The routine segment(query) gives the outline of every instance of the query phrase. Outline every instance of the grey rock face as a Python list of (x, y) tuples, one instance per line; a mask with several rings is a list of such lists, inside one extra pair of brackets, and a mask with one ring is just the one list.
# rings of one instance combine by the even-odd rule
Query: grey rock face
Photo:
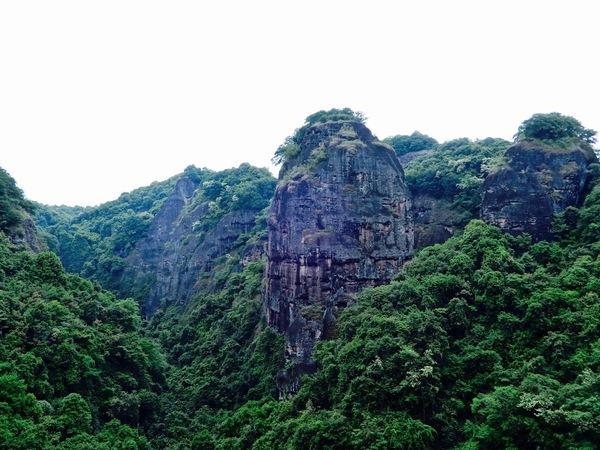
[(194, 223), (202, 218), (208, 211), (208, 206), (205, 202), (193, 206), (192, 199), (197, 186), (188, 177), (182, 177), (177, 183), (173, 192), (166, 200), (155, 217), (146, 236), (136, 243), (134, 250), (126, 257), (126, 266), (122, 279), (138, 291), (137, 297), (142, 298), (142, 310), (146, 316), (150, 315), (162, 304), (185, 303), (204, 287), (210, 290), (210, 286), (203, 286), (201, 274), (210, 271), (216, 259), (227, 254), (241, 234), (249, 231), (255, 225), (256, 211), (244, 210), (231, 212), (223, 216), (216, 225), (203, 235), (194, 231)]
[(450, 202), (444, 199), (436, 198), (426, 194), (417, 193), (413, 193), (414, 238), (415, 249), (419, 249), (428, 246), (444, 242), (455, 234), (454, 233), (461, 228), (463, 223), (462, 217), (454, 211)]
[(413, 251), (413, 229), (410, 194), (405, 186), (403, 170), (393, 150), (375, 139), (369, 130), (360, 123), (341, 121), (314, 125), (309, 128), (300, 145), (299, 155), (284, 165), (269, 215), (265, 302), (268, 323), (285, 335), (287, 358), (293, 368), (282, 375), (278, 383), (282, 392), (295, 392), (299, 374), (313, 369), (312, 349), (316, 341), (335, 336), (335, 319), (340, 309), (352, 302), (353, 296), (364, 287), (387, 283)]
[[(449, 201), (443, 198), (437, 198), (427, 193), (420, 192), (417, 185), (411, 189), (412, 195), (412, 202), (414, 226), (414, 248), (419, 249), (428, 246), (444, 242), (452, 236), (464, 226), (464, 218), (458, 213), (454, 209)], [(398, 158), (404, 170), (412, 162), (432, 154), (434, 150), (422, 150), (404, 154), (398, 157)]]
[(46, 245), (39, 235), (34, 222), (30, 215), (24, 211), (22, 211), (22, 219), (19, 224), (16, 225), (7, 231), (7, 237), (10, 242), (16, 249), (30, 251), (36, 253), (48, 250)]
[(562, 211), (569, 206), (580, 204), (586, 183), (588, 165), (596, 159), (593, 153), (577, 147), (568, 150), (543, 148), (538, 144), (525, 141), (514, 145), (507, 150), (507, 165), (492, 173), (485, 180), (482, 193), (482, 217), (486, 222), (495, 225), (512, 234), (528, 233), (536, 240), (552, 239), (551, 227), (554, 214)]

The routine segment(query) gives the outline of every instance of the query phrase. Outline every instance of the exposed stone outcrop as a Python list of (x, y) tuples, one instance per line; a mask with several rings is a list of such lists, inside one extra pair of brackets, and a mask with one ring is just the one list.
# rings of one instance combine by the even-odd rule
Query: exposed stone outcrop
[(464, 226), (465, 219), (452, 207), (452, 203), (443, 198), (436, 198), (430, 195), (417, 192), (413, 192), (414, 241), (415, 249), (419, 249), (428, 246), (444, 242), (451, 237)]
[(35, 252), (35, 253), (49, 250), (47, 246), (41, 238), (33, 220), (29, 213), (20, 210), (21, 218), (19, 223), (9, 228), (6, 233), (8, 239), (15, 248), (21, 250)]
[(403, 170), (393, 149), (377, 140), (363, 124), (349, 120), (316, 124), (309, 127), (299, 145), (299, 153), (284, 165), (269, 214), (265, 301), (268, 323), (285, 335), (287, 360), (292, 368), (282, 375), (278, 383), (282, 392), (293, 392), (297, 387), (298, 374), (313, 370), (312, 352), (315, 341), (335, 335), (335, 319), (340, 309), (352, 302), (353, 295), (366, 286), (384, 284), (390, 280), (413, 250), (413, 230), (410, 194), (405, 186)]
[[(464, 226), (465, 222), (465, 218), (453, 207), (450, 201), (444, 198), (435, 197), (428, 193), (419, 191), (418, 186), (413, 186), (411, 190), (414, 225), (414, 248), (419, 249), (428, 246), (444, 242)], [(398, 158), (404, 170), (413, 162), (433, 154), (433, 150), (429, 149), (407, 153), (399, 156)]]
[(584, 193), (589, 163), (597, 161), (593, 151), (576, 146), (568, 149), (553, 148), (531, 141), (522, 141), (509, 148), (506, 154), (507, 164), (489, 175), (485, 180), (482, 192), (482, 218), (487, 222), (497, 226), (512, 234), (529, 233), (535, 240), (552, 239), (551, 227), (554, 214), (559, 213), (569, 206), (575, 206), (579, 204)]
[[(231, 251), (241, 234), (254, 228), (257, 211), (249, 210), (240, 210), (227, 213), (209, 230), (203, 234), (194, 230), (194, 224), (208, 213), (208, 204), (205, 202), (194, 205), (192, 201), (197, 185), (185, 175), (177, 183), (172, 193), (165, 201), (153, 220), (146, 236), (136, 243), (134, 250), (127, 256), (125, 269), (122, 278), (122, 283), (135, 291), (130, 293), (141, 300), (142, 309), (145, 315), (151, 315), (161, 304), (185, 303), (196, 293), (203, 288), (210, 290), (211, 276), (201, 277), (214, 267), (215, 260)], [(248, 258), (255, 257), (249, 254)]]
[(412, 162), (430, 155), (434, 152), (430, 149), (425, 150), (421, 150), (413, 152), (406, 153), (399, 156), (397, 156), (403, 168), (405, 168)]

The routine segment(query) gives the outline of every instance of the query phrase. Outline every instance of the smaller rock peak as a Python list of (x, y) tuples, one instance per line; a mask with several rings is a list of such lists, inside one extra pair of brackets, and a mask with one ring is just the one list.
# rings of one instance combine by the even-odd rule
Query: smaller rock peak
[(587, 182), (589, 164), (597, 162), (597, 158), (590, 145), (580, 141), (570, 141), (556, 142), (533, 139), (520, 140), (509, 148), (506, 153), (506, 164), (491, 173), (484, 182), (482, 193), (482, 219), (513, 234), (529, 233), (535, 241), (553, 239), (552, 224), (554, 215), (563, 211), (568, 207), (579, 205), (584, 195)]

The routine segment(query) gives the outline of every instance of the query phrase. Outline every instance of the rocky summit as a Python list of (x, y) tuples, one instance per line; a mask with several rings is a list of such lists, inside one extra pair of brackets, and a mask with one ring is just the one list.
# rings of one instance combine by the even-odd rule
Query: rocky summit
[(529, 233), (535, 241), (552, 239), (552, 223), (554, 214), (562, 212), (569, 206), (579, 205), (585, 192), (589, 164), (597, 161), (596, 155), (590, 150), (578, 145), (563, 148), (546, 144), (531, 139), (515, 144), (506, 151), (507, 163), (489, 175), (483, 184), (481, 213), (484, 220), (512, 234)]
[(313, 347), (316, 340), (336, 336), (336, 319), (340, 310), (353, 301), (353, 296), (363, 287), (388, 283), (413, 251), (414, 236), (410, 194), (405, 184), (403, 170), (393, 150), (375, 138), (367, 127), (358, 121), (341, 120), (311, 125), (304, 131), (294, 156), (284, 163), (269, 214), (265, 302), (268, 323), (284, 334), (286, 359), (291, 362), (291, 369), (281, 374), (278, 384), (282, 393), (296, 391), (299, 374), (313, 370)]

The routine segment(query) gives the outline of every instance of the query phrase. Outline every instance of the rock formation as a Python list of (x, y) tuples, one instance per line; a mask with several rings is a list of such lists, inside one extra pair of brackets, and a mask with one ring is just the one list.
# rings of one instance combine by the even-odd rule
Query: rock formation
[(593, 152), (576, 145), (567, 149), (549, 147), (536, 141), (524, 141), (515, 144), (506, 151), (507, 164), (489, 175), (485, 180), (482, 192), (482, 217), (485, 221), (513, 234), (528, 233), (536, 240), (552, 239), (551, 227), (554, 214), (559, 213), (569, 206), (577, 206), (580, 202), (585, 188), (589, 164), (598, 160)]
[(209, 230), (203, 234), (194, 231), (194, 223), (207, 214), (209, 207), (206, 201), (195, 205), (191, 203), (197, 186), (188, 177), (184, 176), (178, 180), (171, 195), (167, 198), (154, 218), (146, 235), (135, 244), (135, 248), (127, 257), (121, 284), (137, 291), (128, 294), (141, 299), (143, 313), (148, 317), (162, 304), (186, 303), (192, 296), (204, 287), (202, 274), (208, 273), (214, 266), (215, 260), (231, 251), (241, 234), (245, 233), (254, 228), (257, 210), (240, 210), (227, 213)]
[(414, 241), (415, 249), (420, 249), (432, 245), (442, 243), (451, 237), (464, 226), (465, 220), (452, 206), (451, 202), (443, 198), (437, 198), (425, 193), (420, 193), (416, 188), (413, 192)]
[[(448, 198), (434, 196), (430, 193), (421, 191), (418, 186), (409, 186), (411, 191), (414, 226), (414, 248), (417, 250), (432, 245), (444, 242), (465, 226), (465, 216), (452, 207), (452, 203)], [(404, 170), (412, 163), (422, 158), (427, 157), (432, 155), (434, 151), (430, 149), (402, 154), (398, 158)]]
[(19, 223), (9, 228), (6, 234), (8, 239), (15, 248), (36, 253), (48, 250), (47, 246), (41, 238), (33, 220), (30, 214), (24, 211), (20, 211), (21, 219)]
[(384, 284), (390, 280), (413, 250), (413, 232), (410, 195), (405, 185), (403, 170), (394, 151), (388, 146), (378, 141), (363, 124), (353, 121), (336, 121), (315, 124), (306, 129), (295, 156), (284, 164), (269, 215), (265, 302), (268, 323), (285, 335), (287, 359), (292, 367), (277, 380), (282, 393), (293, 392), (297, 389), (298, 374), (313, 370), (312, 350), (317, 340), (335, 336), (335, 319), (340, 309), (352, 302), (353, 295), (366, 286)]

